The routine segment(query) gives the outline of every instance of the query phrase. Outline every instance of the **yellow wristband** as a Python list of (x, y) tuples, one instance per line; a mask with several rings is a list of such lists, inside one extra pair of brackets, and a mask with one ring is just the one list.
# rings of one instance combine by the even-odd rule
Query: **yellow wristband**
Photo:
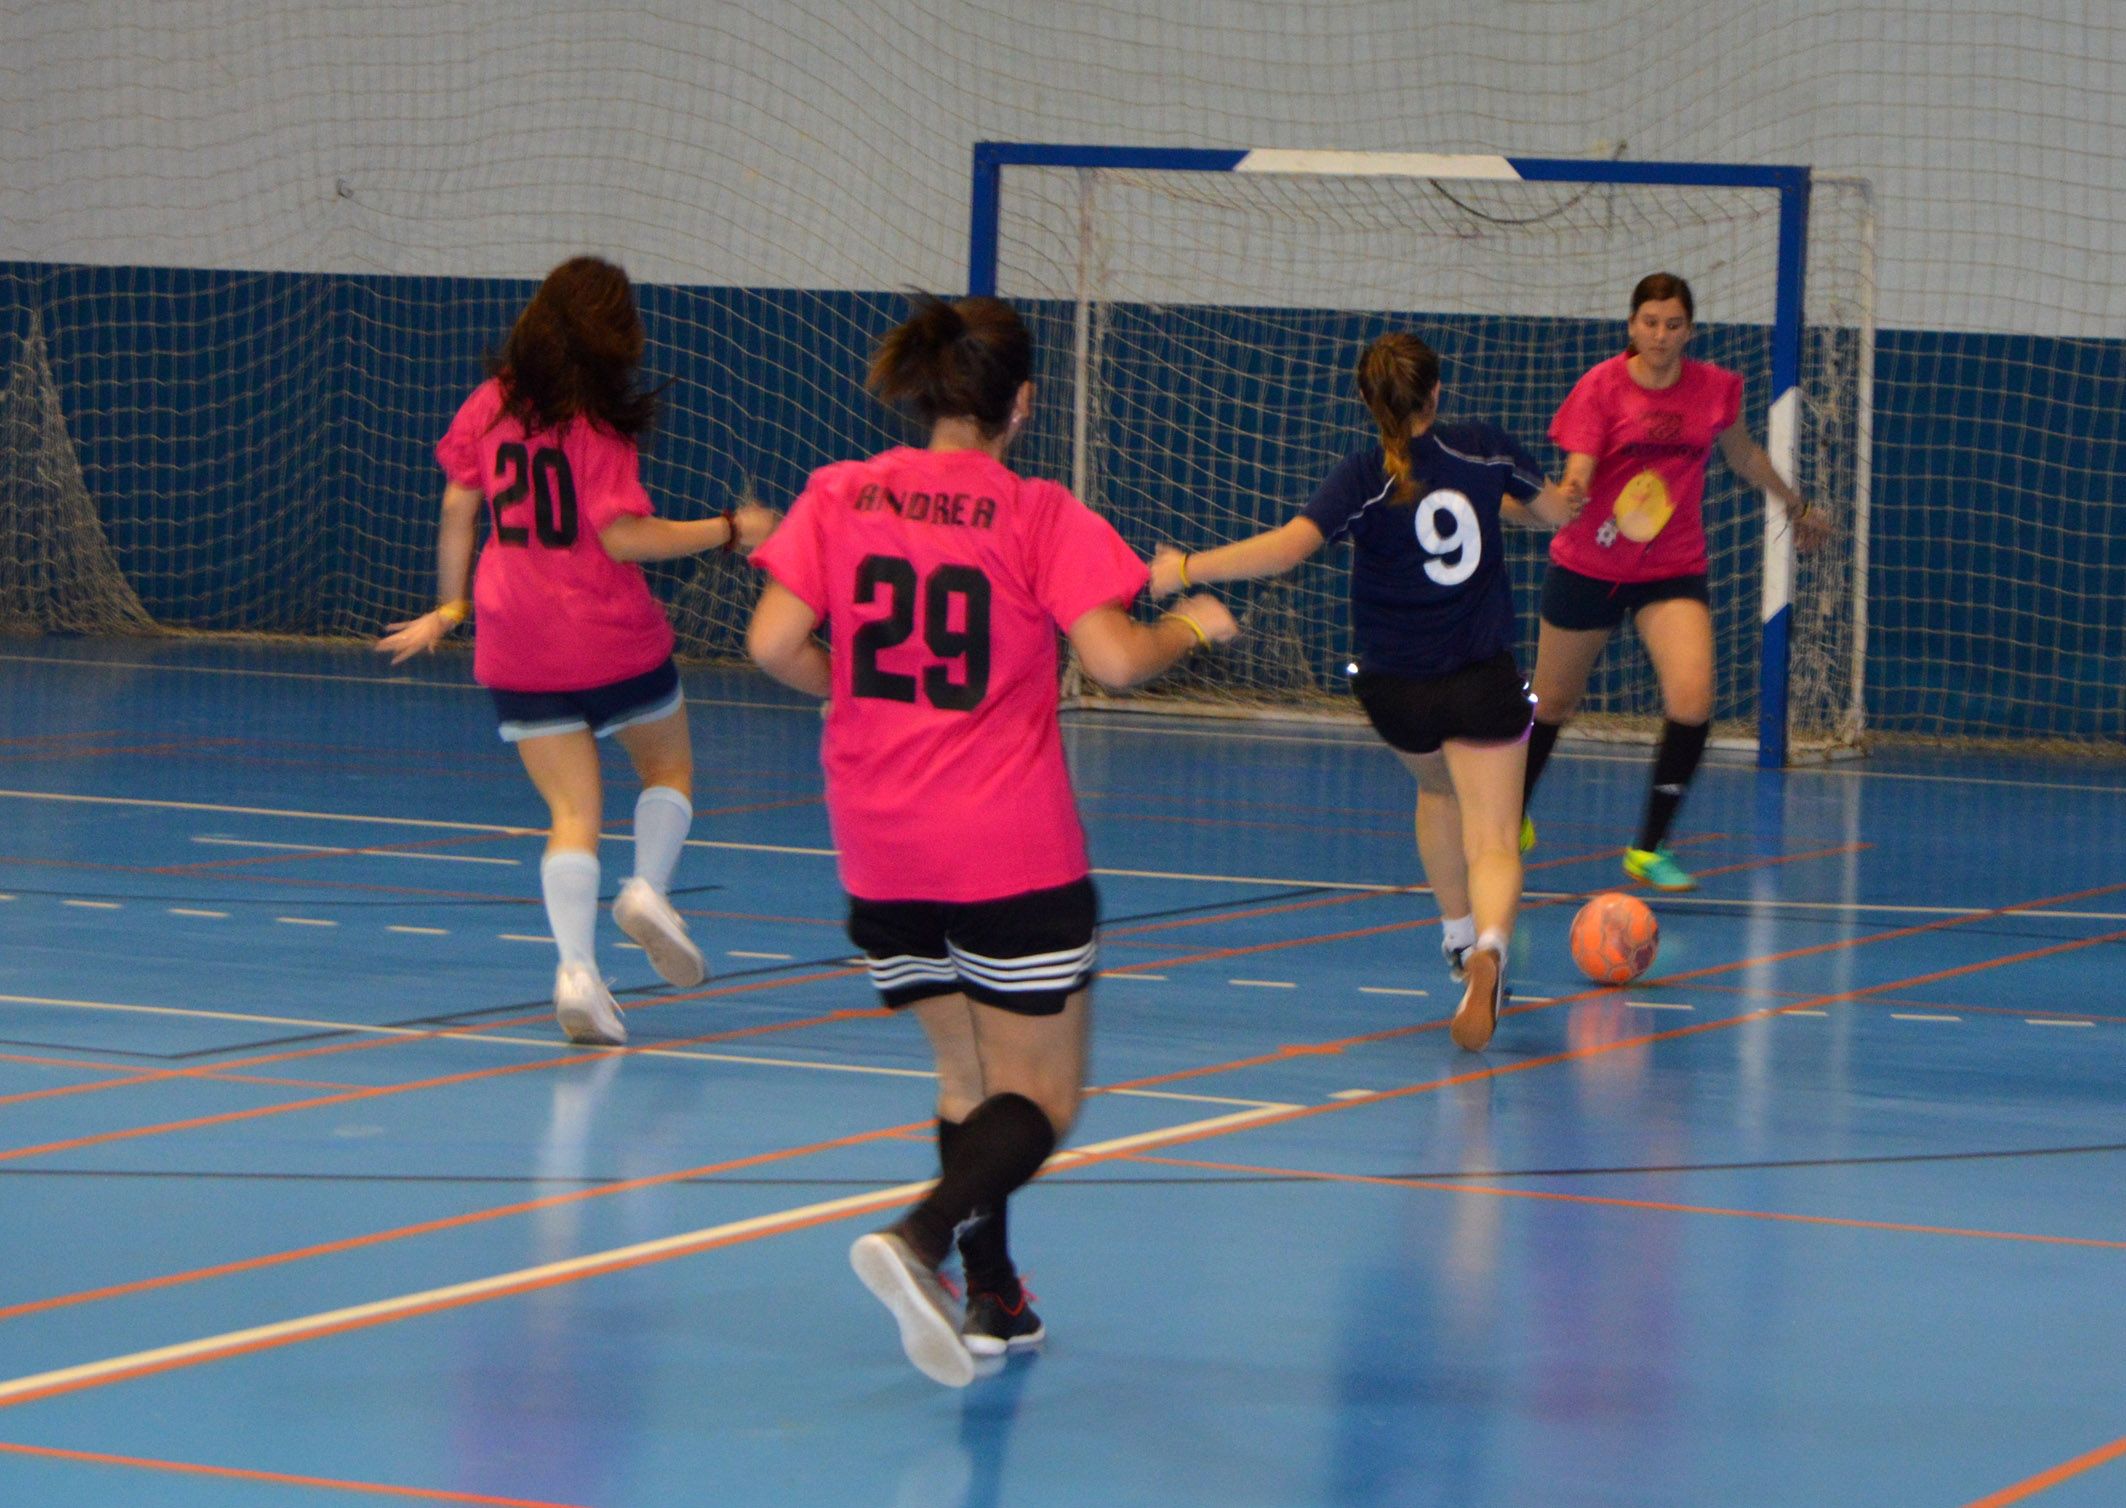
[(458, 599), (438, 605), (435, 611), (448, 625), (455, 626), (464, 622), (470, 616), (472, 604), (466, 599)]
[(1162, 617), (1175, 619), (1184, 623), (1194, 635), (1200, 647), (1208, 648), (1211, 644), (1203, 628), (1189, 615), (1179, 612), (1168, 612)]
[(1188, 562), (1191, 557), (1191, 553), (1184, 553), (1181, 558), (1178, 569), (1179, 578), (1183, 588), (1193, 590), (1195, 585), (1190, 578), (1188, 570)]

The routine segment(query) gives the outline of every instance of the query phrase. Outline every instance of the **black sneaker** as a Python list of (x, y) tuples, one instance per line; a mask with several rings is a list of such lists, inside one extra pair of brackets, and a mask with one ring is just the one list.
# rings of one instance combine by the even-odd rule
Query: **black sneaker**
[(976, 1357), (994, 1357), (1039, 1346), (1045, 1339), (1045, 1326), (1031, 1306), (1031, 1295), (1022, 1290), (1016, 1307), (1008, 1307), (995, 1294), (971, 1291), (960, 1335), (967, 1351)]

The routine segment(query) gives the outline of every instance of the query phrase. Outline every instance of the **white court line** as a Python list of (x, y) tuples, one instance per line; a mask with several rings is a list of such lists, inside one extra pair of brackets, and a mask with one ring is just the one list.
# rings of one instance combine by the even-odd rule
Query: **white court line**
[(2076, 1028), (2093, 1028), (2096, 1024), (2090, 1021), (2037, 1018), (2026, 1018), (2026, 1024), (2041, 1027)]
[(777, 961), (793, 961), (795, 956), (786, 953), (739, 950), (727, 950), (727, 957)]
[(231, 913), (215, 910), (180, 907), (169, 907), (167, 913), (172, 915), (216, 919), (227, 919)]
[(1230, 986), (1247, 987), (1285, 989), (1297, 989), (1296, 982), (1288, 981), (1235, 978), (1227, 980)]
[(1378, 1091), (1363, 1089), (1349, 1089), (1330, 1093), (1326, 1098), (1336, 1101), (1350, 1101), (1370, 1098), (1376, 1095)]
[(1357, 990), (1361, 993), (1395, 996), (1405, 996), (1426, 997), (1429, 993), (1426, 989), (1368, 986), (1360, 986)]
[(121, 903), (78, 899), (65, 899), (60, 903), (64, 906), (85, 909), (96, 909), (113, 910), (122, 909)]
[(448, 929), (410, 925), (392, 924), (386, 927), (387, 931), (400, 934), (430, 936), (449, 936)]
[(553, 945), (555, 940), (551, 936), (526, 934), (506, 934), (497, 934), (498, 940)]
[(189, 840), (195, 844), (303, 852), (319, 857), (334, 856), (383, 857), (427, 861), (519, 866), (520, 860), (509, 858), (432, 854), (376, 849), (351, 848), (257, 840), (242, 840), (196, 835)]
[(1695, 1007), (1689, 1004), (1673, 1002), (1637, 1001), (1625, 1001), (1626, 1005), (1633, 1008), (1653, 1010), (1682, 1011), (1687, 1012), (1694, 1011)]
[(1890, 1019), (1897, 1020), (1923, 1022), (1960, 1023), (1962, 1018), (1956, 1015), (1933, 1013), (1910, 1013), (1890, 1012)]
[[(52, 1390), (71, 1390), (273, 1345), (303, 1340), (367, 1324), (483, 1301), (688, 1255), (749, 1238), (779, 1234), (862, 1212), (887, 1209), (911, 1201), (929, 1188), (931, 1179), (864, 1192), (461, 1283), (434, 1288), (16, 1378), (0, 1384), (0, 1405)], [(1046, 1164), (1046, 1173), (1063, 1172), (1102, 1155), (1153, 1147), (1241, 1127), (1286, 1112), (1280, 1109), (1252, 1109), (1061, 1151)]]
[(1776, 1011), (1776, 1015), (1799, 1017), (1803, 1016), (1812, 1017), (1826, 1017), (1830, 1014), (1825, 1010), (1806, 1009), (1796, 1009), (1792, 1010)]
[(1111, 971), (1100, 971), (1095, 977), (1102, 980), (1119, 980), (1126, 981), (1137, 980), (1153, 982), (1168, 982), (1169, 976), (1162, 974)]
[(336, 920), (286, 916), (278, 916), (273, 919), (276, 923), (297, 926), (326, 927), (336, 927), (341, 924)]

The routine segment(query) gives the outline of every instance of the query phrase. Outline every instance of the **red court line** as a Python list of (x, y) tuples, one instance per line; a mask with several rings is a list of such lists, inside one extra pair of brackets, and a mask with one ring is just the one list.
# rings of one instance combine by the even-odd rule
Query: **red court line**
[[(883, 1197), (808, 1217), (586, 1267), (562, 1274), (533, 1277), (475, 1294), (445, 1297), (404, 1309), (352, 1318), (327, 1327), (259, 1339), (216, 1351), (147, 1362), (120, 1372), (62, 1382), (11, 1398), (2, 1407), (331, 1336), (546, 1288), (820, 1225), (895, 1205), (899, 1199)], [(1243, 1129), (1254, 1130), (1473, 1081), (1596, 1056), (1623, 1049), (1728, 1028), (1802, 1007), (1784, 1006), (1551, 1055), (1373, 1094), (1363, 1099), (1334, 1102), (1252, 1119), (1243, 1127), (1224, 1127), (1175, 1137), (1174, 1145), (1215, 1138)], [(1854, 995), (1871, 994), (2126, 938), (2122, 932), (2001, 957), (1856, 991), (1813, 997), (1813, 1003), (1831, 1003)], [(839, 1139), (845, 1144), (903, 1135), (922, 1123), (912, 1123)], [(1139, 1154), (1120, 1148), (1110, 1153), (1081, 1154), (1071, 1166), (1075, 1169)], [(752, 1161), (783, 1160), (805, 1152), (789, 1150), (757, 1155)], [(172, 1275), (160, 1280), (141, 1280), (150, 1287), (188, 1280), (187, 1275)], [(84, 1300), (64, 1297), (42, 1302), (47, 1308)], [(597, 1195), (598, 1191), (579, 1191), (574, 1196), (551, 1196), (554, 1201)], [(250, 1259), (261, 1266), (293, 1257)], [(1163, 1079), (1108, 1086), (1105, 1092)], [(480, 1211), (457, 1219), (468, 1224), (479, 1218)], [(1339, 1051), (1337, 1044), (1324, 1044), (1313, 1051)], [(1191, 1071), (1191, 1075), (1224, 1070), (1224, 1066)], [(1750, 960), (1719, 968), (1750, 967)], [(1964, 920), (1977, 920), (1994, 913), (1978, 913)], [(1938, 924), (1912, 930), (1934, 930)], [(657, 1175), (665, 1181), (676, 1175)]]
[(100, 1466), (133, 1468), (224, 1479), (353, 1492), (390, 1497), (463, 1504), (491, 1505), (495, 1508), (579, 1508), (547, 1500), (507, 1497), (326, 1478), (251, 1469), (226, 1467), (12, 1443), (0, 1442), (0, 1453)]
[(1125, 1159), (1149, 1164), (1309, 1181), (1392, 1187), (1668, 1213), (1712, 1216), (1885, 1232), (2126, 1251), (2126, 1241), (1814, 1215), (1484, 1185), (1463, 1182), (1338, 1173), (1140, 1154), (1125, 1154)]
[(2076, 1476), (2126, 1456), (2126, 1436), (1968, 1504), (1965, 1508), (2004, 1508), (2008, 1505), (2024, 1501)]

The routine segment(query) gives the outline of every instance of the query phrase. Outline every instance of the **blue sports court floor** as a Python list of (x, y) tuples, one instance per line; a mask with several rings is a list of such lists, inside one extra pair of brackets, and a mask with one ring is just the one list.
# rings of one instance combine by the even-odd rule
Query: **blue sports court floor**
[[(0, 1504), (304, 1505), (371, 1501), (655, 1508), (681, 1504), (1164, 1505), (2121, 1505), (2126, 1489), (2126, 767), (1910, 752), (1777, 776), (1719, 763), (1700, 779), (1682, 828), (1702, 892), (1656, 903), (1665, 935), (1655, 975), (1619, 992), (1587, 988), (1564, 953), (1575, 898), (1610, 887), (1643, 792), (1645, 752), (1566, 750), (1546, 784), (1513, 978), (1521, 1003), (1480, 1058), (1454, 1051), (1430, 905), (1415, 895), (1408, 778), (1359, 731), (1082, 716), (1069, 733), (1108, 916), (1091, 1100), (1072, 1149), (1015, 1204), (1015, 1242), (1052, 1333), (1046, 1350), (956, 1393), (916, 1374), (844, 1254), (933, 1169), (925, 1053), (913, 1024), (880, 1019), (847, 956), (818, 786), (815, 711), (738, 672), (692, 676), (701, 816), (676, 884), (718, 977), (675, 996), (607, 929), (601, 940), (637, 1045), (615, 1054), (560, 1043), (544, 1001), (553, 962), (535, 892), (540, 809), (458, 659), (391, 676), (359, 650), (13, 640), (0, 663)], [(629, 857), (617, 820), (607, 888)]]

